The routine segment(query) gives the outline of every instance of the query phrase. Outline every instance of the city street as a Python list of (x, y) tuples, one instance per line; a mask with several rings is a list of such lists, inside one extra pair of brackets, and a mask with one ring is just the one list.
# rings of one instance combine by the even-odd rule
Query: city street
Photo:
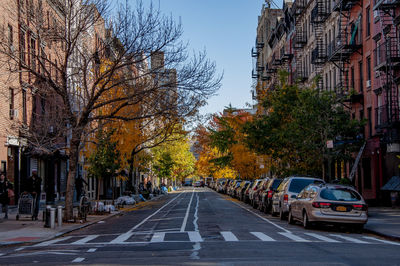
[(397, 265), (400, 260), (400, 243), (387, 240), (368, 234), (347, 233), (340, 229), (331, 229), (327, 228), (306, 230), (299, 225), (288, 225), (286, 221), (282, 221), (253, 209), (248, 205), (217, 193), (208, 188), (199, 188), (187, 187), (175, 193), (169, 194), (155, 201), (151, 201), (144, 207), (96, 224), (56, 239), (28, 246), (15, 246), (0, 249), (0, 264), (47, 264), (51, 265), (70, 264), (108, 264), (173, 265), (181, 264), (190, 265), (212, 265), (216, 264), (231, 265), (286, 265), (290, 264), (317, 265)]

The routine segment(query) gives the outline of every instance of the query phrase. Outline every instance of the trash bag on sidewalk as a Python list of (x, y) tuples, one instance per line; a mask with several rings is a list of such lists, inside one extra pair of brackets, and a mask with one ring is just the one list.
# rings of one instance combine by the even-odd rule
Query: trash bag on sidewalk
[(136, 203), (133, 197), (127, 196), (122, 196), (118, 198), (117, 197), (116, 204), (119, 205), (134, 205)]

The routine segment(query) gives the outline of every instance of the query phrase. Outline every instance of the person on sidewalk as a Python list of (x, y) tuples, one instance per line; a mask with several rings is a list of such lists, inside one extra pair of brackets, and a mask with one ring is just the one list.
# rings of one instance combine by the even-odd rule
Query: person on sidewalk
[(9, 194), (9, 190), (13, 189), (12, 188), (12, 185), (6, 178), (4, 173), (1, 173), (0, 178), (0, 203), (2, 207), (2, 210), (5, 214), (4, 219), (8, 219), (8, 206), (10, 202)]
[(38, 215), (40, 202), (41, 186), (42, 180), (37, 174), (37, 171), (33, 170), (35, 171), (32, 171), (32, 175), (28, 178), (27, 182), (27, 186), (26, 191), (28, 192), (32, 195), (35, 200), (35, 204), (33, 217), (36, 221), (38, 219)]
[(81, 197), (83, 193), (84, 184), (86, 184), (88, 187), (88, 183), (83, 179), (81, 175), (78, 175), (78, 176), (75, 181), (76, 194), (77, 200), (78, 201), (80, 201)]

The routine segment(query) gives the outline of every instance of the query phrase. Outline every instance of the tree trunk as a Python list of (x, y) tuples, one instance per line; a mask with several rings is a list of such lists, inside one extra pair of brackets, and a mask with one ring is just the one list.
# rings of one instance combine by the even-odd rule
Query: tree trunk
[[(76, 171), (77, 164), (79, 156), (80, 135), (79, 135), (75, 133), (72, 138), (70, 146), (69, 159), (69, 169), (67, 181), (67, 184), (65, 200), (65, 219), (66, 221), (74, 219), (73, 218), (73, 206), (74, 190)], [(76, 136), (78, 135), (79, 137)]]

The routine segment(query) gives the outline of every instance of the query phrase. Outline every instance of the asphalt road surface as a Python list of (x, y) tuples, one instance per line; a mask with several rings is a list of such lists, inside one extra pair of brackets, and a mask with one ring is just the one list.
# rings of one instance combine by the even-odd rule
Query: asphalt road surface
[(141, 265), (400, 265), (400, 243), (387, 240), (368, 234), (349, 233), (337, 228), (324, 228), (305, 230), (299, 225), (289, 225), (285, 222), (260, 212), (243, 203), (217, 193), (207, 188), (194, 188), (190, 187), (147, 203), (145, 207), (85, 228), (56, 239), (33, 245), (0, 249), (0, 264), (21, 264), (28, 265), (37, 264), (60, 265), (74, 264), (117, 265), (121, 264), (128, 265), (136, 264)]

